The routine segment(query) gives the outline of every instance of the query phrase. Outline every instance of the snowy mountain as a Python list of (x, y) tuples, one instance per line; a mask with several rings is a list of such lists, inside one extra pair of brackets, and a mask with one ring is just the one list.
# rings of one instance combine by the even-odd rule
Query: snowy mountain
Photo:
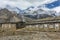
[(31, 19), (33, 17), (34, 18), (38, 18), (38, 16), (41, 17), (45, 18), (43, 17), (49, 17), (58, 16), (58, 13), (56, 11), (48, 9), (49, 8), (44, 7), (44, 5), (41, 5), (40, 7), (40, 5), (36, 7), (32, 6), (31, 6), (24, 10), (19, 9), (21, 8), (16, 7), (12, 7), (8, 5), (7, 4), (6, 8), (11, 11), (14, 11), (18, 13), (24, 14), (26, 16), (31, 16)]
[(39, 18), (40, 20), (40, 18), (53, 17), (58, 16), (57, 14), (56, 16), (56, 11), (45, 9), (47, 8), (39, 7), (35, 7), (33, 8), (27, 9), (24, 11), (24, 15), (27, 17), (29, 17), (35, 19)]
[[(13, 10), (19, 12), (19, 10), (17, 8), (21, 9), (21, 10), (29, 9), (30, 8), (30, 9), (35, 7), (42, 6), (43, 7), (42, 5), (44, 5), (44, 7), (51, 10), (54, 10), (57, 11), (58, 10), (58, 12), (60, 12), (59, 8), (60, 9), (60, 0), (0, 0), (0, 8), (8, 8), (8, 9)], [(16, 7), (18, 7), (16, 8)], [(56, 9), (55, 9), (56, 8)]]
[[(38, 16), (39, 14), (41, 17), (41, 14), (44, 14), (52, 16), (60, 16), (60, 0), (29, 0), (31, 1), (26, 0), (22, 0), (18, 1), (20, 0), (12, 1), (14, 0), (9, 1), (11, 0), (7, 1), (9, 0), (5, 1), (4, 0), (0, 1), (1, 2), (3, 3), (0, 5), (0, 9), (3, 8), (5, 8), (11, 11), (16, 11), (14, 12), (20, 13), (26, 15)], [(8, 2), (9, 2), (9, 3), (8, 4)], [(2, 8), (2, 6), (3, 6), (3, 7)]]

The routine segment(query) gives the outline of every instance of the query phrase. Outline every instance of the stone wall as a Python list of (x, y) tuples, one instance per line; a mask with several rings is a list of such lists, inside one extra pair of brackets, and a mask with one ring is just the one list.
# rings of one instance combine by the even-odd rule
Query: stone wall
[[(29, 31), (30, 28), (30, 30), (41, 31), (60, 31), (60, 23), (49, 23), (45, 24), (32, 24), (26, 25), (26, 27)], [(15, 31), (16, 29), (16, 24), (2, 24), (2, 27), (0, 27), (2, 30), (7, 31)]]
[(30, 29), (35, 28), (36, 30), (43, 31), (59, 31), (60, 29), (60, 23), (48, 23), (46, 24), (41, 24), (29, 25), (31, 24), (27, 25), (26, 24), (26, 28), (32, 28)]
[(2, 30), (7, 31), (15, 31), (16, 29), (16, 24), (2, 24)]

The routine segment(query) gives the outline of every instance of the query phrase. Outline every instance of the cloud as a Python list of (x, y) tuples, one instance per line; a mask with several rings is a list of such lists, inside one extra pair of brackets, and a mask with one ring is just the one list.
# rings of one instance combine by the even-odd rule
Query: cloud
[(32, 4), (26, 1), (21, 1), (23, 0), (18, 1), (18, 0), (17, 1), (5, 0), (0, 0), (0, 8), (5, 8), (7, 4), (8, 5), (12, 7), (17, 7), (23, 9), (24, 9), (32, 5)]
[(7, 4), (8, 5), (12, 7), (17, 7), (21, 9), (25, 9), (30, 6), (36, 6), (41, 5), (47, 3), (49, 3), (57, 0), (0, 0), (0, 8), (5, 8)]
[(57, 7), (50, 10), (53, 10), (57, 12), (60, 12), (60, 6)]
[(60, 12), (60, 0), (57, 0), (53, 2), (45, 5), (48, 9), (53, 10), (57, 12)]
[(58, 1), (56, 0), (25, 0), (27, 1), (34, 5), (34, 6), (38, 6), (39, 5), (51, 3), (55, 1)]

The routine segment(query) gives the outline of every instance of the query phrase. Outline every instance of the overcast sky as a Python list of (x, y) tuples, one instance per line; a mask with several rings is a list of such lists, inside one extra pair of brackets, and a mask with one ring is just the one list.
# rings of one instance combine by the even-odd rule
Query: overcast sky
[(4, 8), (5, 7), (7, 6), (5, 5), (10, 5), (12, 7), (17, 7), (21, 9), (25, 9), (30, 6), (37, 6), (42, 4), (49, 3), (57, 0), (0, 0), (0, 7)]

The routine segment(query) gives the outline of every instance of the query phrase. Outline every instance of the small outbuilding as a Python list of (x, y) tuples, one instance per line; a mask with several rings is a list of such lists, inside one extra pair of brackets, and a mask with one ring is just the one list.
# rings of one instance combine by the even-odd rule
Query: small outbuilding
[(25, 27), (24, 22), (22, 21), (18, 18), (14, 16), (15, 17), (10, 18), (9, 22), (8, 20), (7, 22), (6, 19), (0, 19), (0, 28), (3, 30), (9, 30), (13, 31), (17, 29), (19, 29)]
[(26, 22), (23, 22), (23, 20), (21, 16), (22, 15), (18, 15), (14, 13), (7, 10), (8, 9), (3, 9), (1, 10), (0, 11), (0, 30), (2, 30), (7, 31), (5, 30), (9, 31), (13, 31), (17, 29), (25, 27), (24, 23)]

